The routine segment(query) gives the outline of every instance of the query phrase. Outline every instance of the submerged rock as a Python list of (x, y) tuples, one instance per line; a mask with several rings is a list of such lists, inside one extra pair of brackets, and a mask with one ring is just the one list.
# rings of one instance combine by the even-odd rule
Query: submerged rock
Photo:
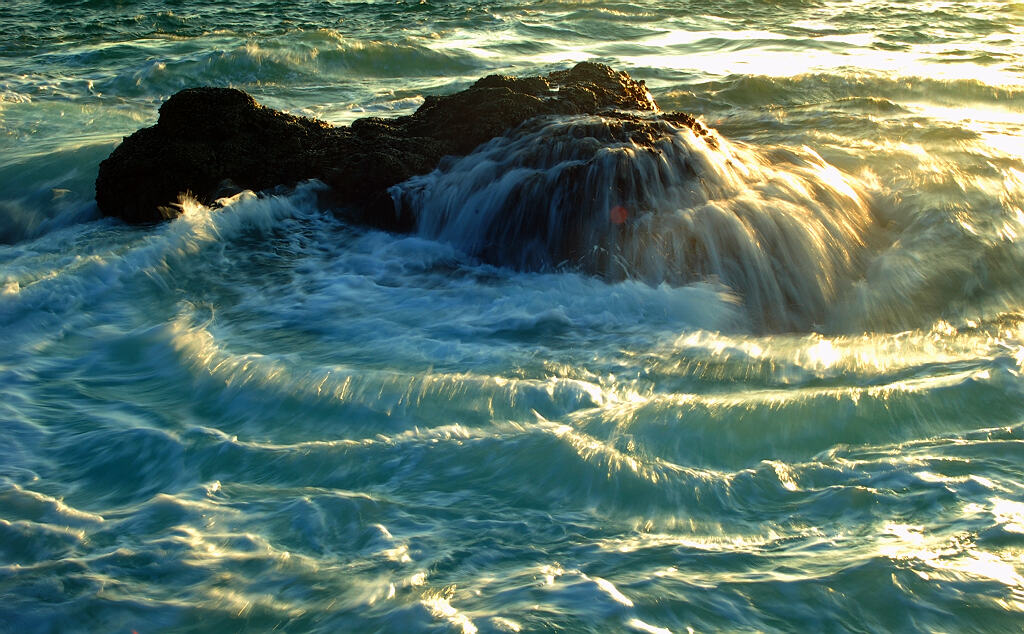
[[(411, 230), (409, 215), (396, 214), (386, 189), (413, 176), (431, 172), (445, 155), (465, 155), (486, 141), (536, 116), (593, 114), (607, 109), (653, 111), (656, 107), (643, 83), (603, 65), (584, 62), (568, 70), (554, 72), (544, 77), (518, 78), (494, 75), (483, 78), (466, 90), (447, 96), (429, 96), (414, 114), (390, 119), (368, 118), (355, 121), (350, 127), (335, 127), (322, 121), (291, 115), (262, 106), (242, 90), (226, 88), (196, 88), (179, 91), (160, 107), (158, 124), (130, 135), (101, 163), (96, 184), (96, 199), (101, 212), (138, 224), (175, 217), (180, 211), (175, 202), (185, 192), (210, 205), (228, 183), (230, 188), (261, 190), (315, 178), (331, 186), (332, 204), (347, 211), (355, 220), (390, 230)], [(679, 114), (674, 123), (700, 128), (694, 120)]]

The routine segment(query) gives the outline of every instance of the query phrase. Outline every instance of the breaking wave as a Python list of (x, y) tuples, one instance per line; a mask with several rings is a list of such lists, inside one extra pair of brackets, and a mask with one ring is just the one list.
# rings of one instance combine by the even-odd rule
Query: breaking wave
[(412, 214), (420, 235), (446, 241), (487, 262), (528, 270), (579, 269), (611, 280), (636, 279), (655, 284), (679, 285), (704, 280), (718, 280), (740, 297), (758, 323), (773, 329), (803, 329), (822, 320), (827, 307), (861, 270), (872, 225), (869, 186), (837, 170), (808, 148), (758, 150), (728, 141), (697, 123), (676, 125), (662, 118), (591, 116), (530, 121), (510, 135), (492, 140), (467, 157), (447, 160), (438, 170), (396, 186), (390, 190), (399, 214)]

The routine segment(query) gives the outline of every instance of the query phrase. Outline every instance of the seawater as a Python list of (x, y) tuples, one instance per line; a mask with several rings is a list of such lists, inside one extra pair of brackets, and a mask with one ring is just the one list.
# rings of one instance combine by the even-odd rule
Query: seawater
[[(187, 2), (6, 0), (0, 14), (0, 631), (790, 631), (1019, 631), (1024, 619), (1024, 7), (1020, 2), (654, 1)], [(541, 179), (575, 159), (571, 152), (543, 165), (528, 163), (530, 128), (394, 190), (420, 214), (421, 231), (403, 237), (349, 225), (317, 206), (316, 182), (279, 195), (242, 194), (217, 211), (186, 200), (182, 218), (156, 227), (131, 227), (100, 217), (92, 198), (97, 165), (125, 135), (155, 122), (157, 106), (178, 89), (205, 84), (244, 88), (264, 104), (343, 125), (359, 117), (409, 114), (429, 95), (455, 91), (490, 73), (537, 75), (585, 60), (603, 62), (645, 81), (661, 109), (695, 114), (722, 143), (699, 157), (678, 139), (667, 150), (697, 161), (703, 189), (683, 191), (648, 175), (636, 182), (662, 214), (628, 219), (643, 229), (626, 247), (633, 275), (591, 275), (557, 262), (486, 264), (461, 195), (495, 217), (524, 181), (480, 178), (479, 165)], [(630, 148), (616, 147), (627, 174), (651, 172)]]

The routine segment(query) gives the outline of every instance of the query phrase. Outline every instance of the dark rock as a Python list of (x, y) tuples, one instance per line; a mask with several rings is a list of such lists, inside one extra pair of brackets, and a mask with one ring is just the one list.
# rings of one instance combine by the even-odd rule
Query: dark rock
[[(494, 75), (483, 78), (467, 89), (449, 96), (429, 96), (414, 114), (390, 119), (368, 118), (355, 121), (350, 127), (334, 127), (322, 121), (290, 115), (262, 106), (241, 90), (225, 88), (192, 88), (173, 95), (160, 109), (157, 125), (134, 132), (101, 163), (96, 184), (96, 200), (102, 213), (136, 223), (151, 222), (177, 216), (179, 194), (187, 192), (208, 205), (226, 191), (263, 190), (316, 177), (332, 187), (333, 205), (346, 210), (355, 220), (392, 230), (410, 230), (409, 218), (396, 216), (386, 191), (392, 185), (434, 169), (444, 155), (465, 155), (482, 143), (535, 116), (596, 113), (608, 109), (650, 111), (656, 108), (644, 84), (601, 64), (582, 63), (569, 70), (553, 72), (546, 77), (517, 78)], [(672, 121), (702, 130), (699, 124), (684, 114)]]
[(238, 187), (257, 190), (308, 178), (314, 164), (310, 153), (321, 140), (333, 130), (328, 124), (275, 111), (259, 105), (247, 94), (239, 90), (222, 88), (196, 88), (179, 92), (161, 106), (157, 126), (140, 130), (126, 139), (101, 165), (96, 184), (97, 202), (103, 212), (131, 222), (148, 222), (177, 215), (177, 209), (171, 206), (182, 192), (189, 192), (210, 203), (224, 180), (233, 181)]

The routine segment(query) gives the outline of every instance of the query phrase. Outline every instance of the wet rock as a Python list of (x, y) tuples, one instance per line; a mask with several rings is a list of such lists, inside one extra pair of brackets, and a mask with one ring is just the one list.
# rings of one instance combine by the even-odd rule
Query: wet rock
[[(259, 191), (316, 177), (331, 187), (332, 204), (357, 221), (392, 230), (411, 230), (409, 217), (395, 214), (386, 190), (390, 186), (434, 169), (445, 155), (465, 155), (482, 143), (536, 116), (597, 113), (608, 109), (650, 111), (656, 107), (643, 83), (603, 65), (584, 62), (571, 69), (554, 72), (545, 77), (518, 78), (494, 75), (481, 79), (466, 90), (447, 96), (429, 96), (414, 114), (390, 119), (368, 118), (358, 120), (348, 127), (335, 127), (318, 120), (294, 116), (262, 106), (243, 91), (227, 88), (192, 88), (177, 93), (161, 106), (157, 125), (134, 132), (101, 163), (96, 185), (96, 199), (101, 212), (135, 223), (160, 221), (181, 213), (175, 203), (185, 191), (207, 205), (223, 194), (224, 184)], [(676, 123), (700, 126), (691, 119), (679, 119)]]

